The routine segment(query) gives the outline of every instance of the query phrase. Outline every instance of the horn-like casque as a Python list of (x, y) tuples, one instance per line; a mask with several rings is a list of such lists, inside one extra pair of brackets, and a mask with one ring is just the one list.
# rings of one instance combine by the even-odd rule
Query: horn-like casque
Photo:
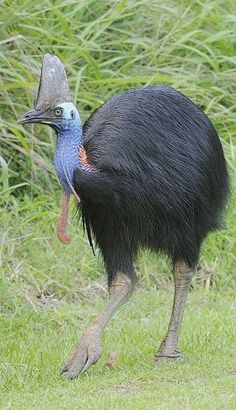
[(44, 56), (41, 70), (41, 74), (38, 92), (35, 108), (36, 110), (40, 110), (42, 111), (51, 108), (60, 103), (66, 102), (70, 102), (71, 100), (67, 78), (65, 70), (63, 65), (59, 58), (55, 56), (51, 55), (47, 53)]

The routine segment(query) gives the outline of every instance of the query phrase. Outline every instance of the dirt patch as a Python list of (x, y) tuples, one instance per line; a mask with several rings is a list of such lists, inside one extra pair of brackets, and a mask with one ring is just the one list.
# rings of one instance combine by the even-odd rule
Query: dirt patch
[(127, 394), (131, 395), (137, 393), (139, 389), (140, 385), (140, 383), (136, 381), (132, 381), (132, 382), (123, 383), (119, 385), (117, 385), (103, 389), (107, 391), (105, 392), (116, 393)]
[(208, 376), (194, 376), (188, 379), (184, 380), (166, 380), (152, 379), (144, 382), (138, 381), (133, 381), (124, 383), (103, 389), (101, 390), (106, 390), (106, 392), (132, 395), (140, 393), (140, 390), (148, 386), (168, 384), (180, 385), (181, 384), (195, 384), (202, 383), (208, 380), (212, 380), (219, 379), (223, 376), (236, 376), (236, 371), (232, 370), (232, 371), (227, 372), (220, 375), (216, 375), (215, 377), (211, 376), (207, 377)]

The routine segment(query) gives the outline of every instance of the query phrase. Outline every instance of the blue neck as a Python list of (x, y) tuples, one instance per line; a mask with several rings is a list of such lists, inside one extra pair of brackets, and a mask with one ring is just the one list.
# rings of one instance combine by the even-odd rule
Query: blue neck
[(79, 156), (79, 148), (81, 144), (82, 132), (82, 126), (79, 122), (78, 125), (75, 127), (64, 130), (57, 131), (57, 136), (56, 147), (54, 155), (54, 165), (60, 182), (63, 190), (65, 194), (69, 196), (71, 192), (70, 185), (73, 185), (73, 174), (76, 168), (80, 167)]

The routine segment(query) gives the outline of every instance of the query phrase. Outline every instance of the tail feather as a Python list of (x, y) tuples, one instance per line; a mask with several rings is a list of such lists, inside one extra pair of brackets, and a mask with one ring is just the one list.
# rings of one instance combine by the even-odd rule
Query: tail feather
[(87, 238), (88, 236), (89, 243), (92, 249), (93, 254), (95, 257), (95, 251), (93, 241), (91, 229), (88, 217), (86, 215), (83, 211), (83, 207), (82, 210), (82, 219), (83, 229), (87, 234)]

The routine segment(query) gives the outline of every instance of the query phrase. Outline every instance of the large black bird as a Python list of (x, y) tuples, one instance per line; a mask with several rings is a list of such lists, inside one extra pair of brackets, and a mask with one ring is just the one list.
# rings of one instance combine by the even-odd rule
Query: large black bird
[(65, 243), (70, 241), (66, 228), (69, 195), (73, 193), (80, 205), (84, 224), (91, 244), (93, 235), (102, 253), (107, 271), (110, 298), (106, 308), (82, 336), (73, 356), (62, 369), (70, 380), (86, 370), (100, 358), (102, 350), (101, 335), (109, 320), (115, 312), (132, 294), (136, 280), (133, 264), (139, 248), (143, 247), (168, 255), (173, 264), (175, 290), (173, 308), (167, 333), (154, 359), (168, 358), (179, 359), (178, 339), (188, 291), (198, 259), (201, 245), (208, 233), (218, 228), (222, 221), (222, 213), (228, 198), (229, 186), (227, 170), (221, 144), (215, 129), (208, 118), (194, 103), (179, 92), (168, 86), (149, 86), (128, 91), (110, 98), (94, 112), (82, 127), (79, 115), (75, 107), (70, 101), (69, 90), (63, 65), (57, 57), (46, 54), (44, 58), (36, 107), (21, 117), (19, 123), (41, 123), (50, 125), (56, 132), (57, 138), (54, 162), (64, 193), (62, 211), (57, 227), (58, 237)]

